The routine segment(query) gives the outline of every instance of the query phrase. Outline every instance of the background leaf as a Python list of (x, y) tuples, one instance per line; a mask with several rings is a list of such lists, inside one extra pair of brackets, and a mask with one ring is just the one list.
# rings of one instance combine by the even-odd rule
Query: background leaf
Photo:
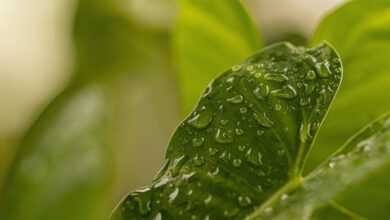
[(180, 219), (200, 218), (221, 219), (242, 219), (256, 207), (269, 199), (282, 187), (293, 187), (299, 180), (305, 158), (329, 105), (335, 94), (341, 79), (341, 63), (335, 51), (326, 44), (311, 49), (297, 48), (287, 43), (281, 43), (268, 47), (247, 59), (243, 64), (233, 67), (217, 78), (206, 90), (193, 113), (179, 126), (172, 138), (166, 154), (166, 160), (159, 174), (150, 186), (130, 194), (115, 211), (114, 219), (143, 219), (147, 218)]
[(312, 214), (316, 210), (327, 204), (333, 198), (340, 195), (350, 186), (360, 184), (360, 180), (370, 178), (370, 174), (377, 170), (381, 169), (388, 164), (390, 156), (390, 114), (387, 114), (371, 124), (353, 137), (347, 143), (320, 166), (317, 168), (304, 179), (301, 186), (284, 191), (285, 199), (276, 198), (266, 206), (262, 206), (256, 213), (247, 219), (308, 219)]
[(174, 50), (178, 64), (180, 92), (184, 113), (190, 112), (205, 85), (218, 74), (235, 64), (240, 62), (245, 58), (261, 47), (261, 41), (257, 32), (253, 24), (239, 0), (212, 1), (204, 0), (179, 0), (179, 8), (178, 23), (174, 38)]
[(321, 133), (318, 138), (317, 144), (313, 151), (314, 159), (317, 163), (335, 150), (349, 137), (355, 133), (358, 129), (387, 111), (390, 107), (390, 102), (386, 102), (390, 89), (389, 85), (390, 81), (390, 64), (387, 59), (390, 52), (390, 2), (386, 0), (358, 0), (351, 1), (325, 17), (317, 29), (312, 40), (313, 45), (325, 40), (333, 44), (342, 57), (345, 74), (339, 94), (329, 113), (328, 118)]
[[(308, 164), (309, 171), (332, 152), (361, 127), (367, 123), (390, 109), (389, 95), (390, 91), (390, 64), (388, 60), (390, 52), (390, 2), (386, 0), (355, 0), (347, 3), (324, 18), (317, 29), (312, 40), (313, 45), (323, 40), (331, 42), (337, 49), (342, 57), (345, 75), (339, 94), (330, 111), (326, 122), (317, 140)], [(378, 171), (371, 178), (362, 181), (360, 186), (351, 187), (338, 202), (353, 210), (357, 211), (370, 219), (387, 219), (390, 206), (390, 200), (387, 195), (390, 179), (387, 174), (388, 167)]]

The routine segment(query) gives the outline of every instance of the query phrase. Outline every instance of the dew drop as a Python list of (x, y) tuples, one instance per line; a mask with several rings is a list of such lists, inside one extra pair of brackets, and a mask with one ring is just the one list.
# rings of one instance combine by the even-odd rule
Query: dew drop
[(203, 137), (196, 137), (192, 139), (192, 145), (195, 147), (199, 147), (203, 145), (205, 141), (205, 138)]
[(246, 147), (246, 145), (239, 145), (238, 148), (239, 151), (245, 151)]
[(205, 205), (211, 204), (209, 203), (211, 202), (213, 197), (210, 195), (204, 200)]
[(260, 125), (264, 127), (269, 128), (273, 126), (273, 121), (272, 121), (267, 117), (266, 113), (256, 113), (256, 112), (253, 114), (255, 119)]
[(311, 70), (309, 70), (306, 75), (306, 78), (309, 80), (314, 80), (316, 78), (316, 74), (315, 71)]
[(282, 107), (282, 105), (278, 103), (276, 103), (274, 107), (275, 110), (277, 111), (281, 111)]
[(254, 66), (252, 65), (248, 65), (250, 66), (247, 66), (246, 70), (250, 72), (254, 70)]
[(169, 195), (169, 203), (173, 203), (174, 201), (177, 197), (179, 193), (179, 188), (175, 188), (175, 190), (171, 193)]
[(215, 176), (219, 174), (219, 167), (216, 167), (215, 170), (211, 171), (213, 172), (209, 172), (207, 173), (211, 176)]
[(214, 148), (208, 148), (209, 154), (213, 156), (214, 155), (218, 152), (218, 149)]
[(241, 107), (240, 109), (240, 113), (243, 114), (247, 113), (247, 111), (248, 111), (246, 107)]
[(222, 129), (218, 129), (215, 136), (215, 141), (218, 143), (224, 144), (227, 143), (231, 143), (234, 141), (233, 134), (232, 136), (231, 132), (227, 131), (223, 131)]
[(252, 204), (252, 202), (250, 198), (246, 196), (239, 196), (238, 198), (238, 202), (241, 207), (246, 207)]
[(262, 130), (257, 130), (256, 133), (258, 136), (262, 136), (265, 132)]
[(273, 212), (273, 208), (272, 207), (268, 207), (264, 209), (264, 213), (268, 215), (272, 213)]
[(184, 154), (183, 156), (176, 158), (173, 162), (173, 167), (171, 173), (173, 177), (176, 177), (179, 173), (184, 164), (185, 164), (186, 160), (186, 156)]
[(286, 194), (282, 194), (281, 199), (283, 201), (284, 201), (288, 199), (288, 195)]
[(234, 72), (238, 72), (237, 71), (241, 70), (242, 66), (240, 65), (234, 65), (232, 68), (233, 73)]
[(239, 128), (236, 128), (235, 131), (236, 135), (240, 136), (244, 134), (244, 130)]
[(291, 99), (296, 97), (297, 95), (297, 93), (295, 89), (290, 85), (287, 86), (281, 89), (272, 90), (270, 94), (276, 97), (287, 99)]
[(242, 163), (241, 159), (234, 159), (233, 162), (233, 166), (236, 167), (240, 167)]
[(270, 90), (268, 85), (266, 85), (264, 86), (255, 88), (253, 91), (254, 96), (259, 99), (262, 100), (264, 100), (269, 94), (269, 92)]
[(202, 166), (204, 163), (204, 158), (202, 156), (196, 155), (194, 158), (194, 164), (197, 166)]
[(286, 75), (282, 74), (274, 74), (268, 73), (264, 75), (264, 78), (269, 81), (282, 82), (287, 81), (288, 79), (288, 77)]
[(234, 104), (238, 104), (243, 102), (244, 98), (242, 95), (238, 95), (234, 96), (230, 98), (229, 97), (226, 101)]
[(212, 115), (211, 111), (205, 108), (205, 109), (200, 111), (200, 112), (190, 119), (188, 120), (188, 124), (194, 127), (194, 128), (201, 129), (207, 127), (211, 122), (213, 118)]
[(227, 217), (233, 217), (237, 215), (239, 211), (239, 209), (235, 208), (231, 209), (228, 209), (224, 211), (224, 216)]
[(335, 166), (335, 162), (334, 161), (330, 161), (328, 164), (328, 165), (330, 168), (334, 168)]
[(329, 63), (327, 62), (321, 64), (316, 66), (318, 70), (318, 73), (321, 78), (325, 78), (329, 77), (331, 73)]
[(153, 220), (162, 220), (162, 214), (160, 212), (158, 213), (154, 216)]

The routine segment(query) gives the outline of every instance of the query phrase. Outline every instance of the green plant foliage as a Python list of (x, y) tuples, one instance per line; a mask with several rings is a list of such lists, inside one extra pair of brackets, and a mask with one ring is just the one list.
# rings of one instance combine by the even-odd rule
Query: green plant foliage
[(325, 44), (309, 49), (294, 46), (287, 43), (280, 43), (271, 46), (252, 56), (243, 63), (235, 66), (214, 80), (204, 93), (193, 113), (180, 125), (173, 136), (168, 148), (163, 168), (150, 186), (130, 194), (115, 211), (113, 219), (138, 219), (142, 218), (173, 219), (242, 219), (257, 207), (276, 195), (281, 188), (295, 187), (299, 183), (304, 162), (313, 140), (339, 85), (342, 73), (340, 59), (332, 48)]
[[(29, 130), (17, 150), (16, 157), (13, 162), (6, 180), (5, 186), (1, 193), (0, 213), (1, 219), (14, 220), (93, 220), (106, 219), (110, 214), (110, 206), (112, 182), (112, 149), (113, 141), (112, 129), (117, 111), (116, 104), (119, 94), (113, 100), (113, 94), (120, 76), (140, 70), (144, 64), (140, 60), (147, 60), (151, 58), (150, 41), (162, 38), (139, 28), (135, 27), (130, 20), (128, 15), (118, 9), (117, 2), (102, 0), (95, 1), (87, 0), (80, 0), (78, 6), (76, 14), (73, 33), (76, 53), (75, 68), (72, 80), (62, 93), (49, 104)], [(134, 60), (135, 55), (139, 58)]]
[(378, 117), (390, 109), (390, 102), (387, 100), (390, 93), (390, 64), (389, 60), (390, 48), (390, 1), (386, 0), (356, 0), (348, 3), (326, 16), (320, 24), (315, 33), (312, 40), (313, 45), (324, 40), (328, 41), (337, 48), (343, 60), (345, 75), (339, 94), (329, 113), (327, 121), (323, 128), (313, 152), (314, 156), (312, 164), (317, 163), (333, 152), (353, 134), (364, 125)]
[(327, 160), (304, 179), (299, 187), (283, 191), (286, 199), (279, 197), (273, 198), (254, 213), (247, 219), (306, 219), (317, 209), (322, 206), (327, 204), (329, 200), (346, 190), (347, 187), (360, 184), (359, 180), (366, 178), (371, 178), (369, 174), (376, 170), (381, 169), (388, 164), (390, 156), (390, 114), (387, 114), (371, 124), (352, 138), (341, 148)]
[(178, 18), (178, 22), (174, 40), (174, 47), (179, 70), (179, 80), (181, 99), (184, 113), (189, 113), (195, 104), (205, 85), (213, 79), (219, 73), (240, 62), (261, 47), (260, 39), (249, 17), (240, 2), (236, 0), (215, 1), (203, 0), (180, 0), (179, 3), (180, 8)]
[(10, 169), (5, 185), (5, 189), (2, 193), (2, 201), (0, 209), (0, 215), (2, 219), (17, 220), (59, 219), (64, 220), (73, 219), (81, 220), (90, 219), (103, 219), (109, 198), (108, 190), (110, 185), (111, 173), (111, 155), (107, 137), (108, 110), (103, 88), (98, 85), (92, 85), (77, 89), (70, 89), (54, 100), (28, 132), (21, 144), (15, 160)]

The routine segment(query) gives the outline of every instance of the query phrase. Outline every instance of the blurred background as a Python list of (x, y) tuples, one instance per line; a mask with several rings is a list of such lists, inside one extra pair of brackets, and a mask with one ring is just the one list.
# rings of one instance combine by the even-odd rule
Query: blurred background
[[(181, 111), (175, 64), (171, 52), (171, 37), (175, 22), (176, 4), (175, 0), (123, 0), (119, 2), (125, 14), (131, 18), (133, 27), (142, 33), (138, 38), (137, 44), (143, 51), (147, 51), (147, 56), (138, 56), (134, 53), (131, 59), (139, 66), (115, 85), (116, 103), (121, 107), (116, 110), (115, 116), (118, 120), (115, 131), (114, 160), (115, 165), (114, 188), (112, 195), (112, 204), (114, 204), (131, 190), (149, 183), (160, 167), (170, 136), (178, 124), (185, 116)], [(0, 0), (0, 173), (0, 180), (4, 175), (9, 164), (12, 159), (19, 140), (44, 108), (70, 81), (75, 61), (75, 45), (72, 33), (77, 0), (37, 0), (33, 1), (11, 0)], [(272, 1), (262, 0), (246, 0), (244, 2), (266, 42), (270, 42), (287, 39), (300, 43), (305, 42), (322, 16), (342, 1), (340, 0), (276, 0)]]

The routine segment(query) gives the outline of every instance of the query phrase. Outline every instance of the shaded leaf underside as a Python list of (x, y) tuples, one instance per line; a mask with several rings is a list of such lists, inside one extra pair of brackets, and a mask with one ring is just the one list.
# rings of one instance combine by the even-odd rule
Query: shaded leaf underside
[(150, 186), (132, 193), (124, 199), (114, 213), (114, 219), (242, 219), (269, 199), (276, 192), (286, 185), (292, 186), (299, 181), (304, 161), (319, 127), (340, 83), (342, 73), (340, 60), (334, 50), (326, 44), (311, 49), (299, 48), (287, 43), (280, 43), (268, 47), (227, 71), (213, 81), (206, 90), (192, 114), (178, 127), (172, 138), (167, 150), (165, 163), (159, 174)]

